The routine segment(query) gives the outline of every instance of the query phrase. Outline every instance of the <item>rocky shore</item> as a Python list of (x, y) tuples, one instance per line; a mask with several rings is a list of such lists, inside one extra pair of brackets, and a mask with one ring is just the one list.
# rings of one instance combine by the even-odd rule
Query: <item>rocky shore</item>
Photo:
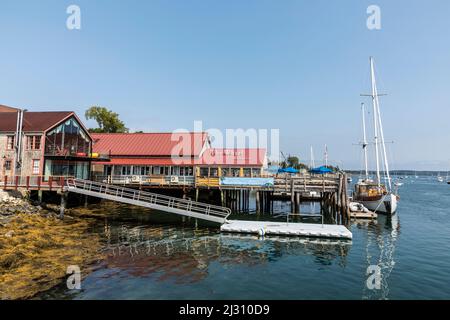
[(18, 197), (19, 196), (12, 196), (10, 193), (0, 190), (0, 215), (5, 216), (10, 216), (16, 214), (22, 213), (29, 214), (36, 214), (42, 211), (42, 207), (39, 205), (33, 205), (28, 201)]
[(85, 218), (79, 218), (75, 215), (67, 215), (63, 221), (57, 218), (57, 206), (41, 206), (32, 203), (17, 193), (7, 193), (0, 190), (0, 299), (24, 299), (31, 298), (41, 291), (45, 291), (62, 282), (66, 276), (67, 266), (78, 265), (86, 274), (91, 263), (101, 258), (99, 254), (100, 242), (98, 236), (89, 232), (90, 227), (94, 220)]

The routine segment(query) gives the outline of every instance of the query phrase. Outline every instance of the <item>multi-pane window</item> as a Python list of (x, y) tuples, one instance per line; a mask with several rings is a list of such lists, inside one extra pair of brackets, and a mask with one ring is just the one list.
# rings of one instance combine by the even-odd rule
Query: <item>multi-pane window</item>
[(75, 118), (70, 118), (62, 124), (50, 131), (46, 136), (45, 152), (47, 155), (68, 156), (66, 155), (87, 156), (91, 151), (91, 142), (87, 134), (76, 120)]
[(7, 150), (13, 150), (14, 148), (15, 140), (15, 136), (13, 135), (8, 135), (7, 138)]
[(40, 160), (33, 160), (32, 165), (32, 174), (37, 175), (40, 173)]
[(5, 172), (6, 171), (10, 171), (12, 166), (12, 161), (10, 160), (5, 160), (4, 165)]
[(27, 136), (27, 150), (39, 150), (41, 146), (41, 136), (39, 135), (35, 135), (37, 136)]

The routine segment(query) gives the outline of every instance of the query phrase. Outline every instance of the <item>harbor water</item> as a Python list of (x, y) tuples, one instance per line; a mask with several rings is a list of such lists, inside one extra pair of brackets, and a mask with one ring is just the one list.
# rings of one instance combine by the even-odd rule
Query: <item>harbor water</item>
[[(376, 221), (353, 221), (348, 225), (354, 236), (352, 241), (272, 237), (260, 238), (253, 236), (220, 234), (217, 228), (196, 227), (191, 224), (163, 224), (147, 219), (149, 213), (121, 206), (101, 219), (92, 227), (92, 232), (101, 236), (103, 259), (91, 266), (92, 272), (83, 275), (81, 290), (68, 290), (65, 281), (51, 290), (38, 295), (36, 299), (450, 299), (450, 185), (439, 183), (432, 177), (407, 178), (399, 191), (401, 198), (397, 214), (392, 217), (380, 215)], [(367, 285), (367, 271), (370, 266), (377, 266), (381, 272), (381, 286), (374, 288)], [(287, 219), (282, 215), (290, 210), (289, 204), (277, 203), (275, 219)], [(317, 212), (317, 204), (303, 204), (302, 212)], [(250, 213), (236, 218), (261, 219), (270, 218)], [(312, 217), (303, 221), (321, 223), (320, 219)]]

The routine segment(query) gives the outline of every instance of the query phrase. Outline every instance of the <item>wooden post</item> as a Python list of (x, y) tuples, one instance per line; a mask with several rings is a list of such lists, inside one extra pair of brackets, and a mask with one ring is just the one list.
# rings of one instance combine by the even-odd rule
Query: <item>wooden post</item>
[(259, 213), (260, 213), (260, 191), (257, 191), (256, 194), (256, 212)]
[(38, 190), (38, 202), (41, 203), (42, 203), (43, 197), (43, 192), (42, 190)]
[(300, 203), (301, 205), (300, 198), (300, 192), (296, 192), (296, 200), (295, 198), (296, 206), (296, 213), (300, 213)]
[(68, 193), (65, 192), (61, 193), (61, 197), (60, 212), (59, 217), (61, 220), (65, 218), (64, 217), (65, 210), (67, 203), (67, 194)]
[(291, 213), (295, 213), (295, 198), (294, 185), (294, 181), (292, 177), (291, 178), (291, 186), (290, 190), (291, 194)]

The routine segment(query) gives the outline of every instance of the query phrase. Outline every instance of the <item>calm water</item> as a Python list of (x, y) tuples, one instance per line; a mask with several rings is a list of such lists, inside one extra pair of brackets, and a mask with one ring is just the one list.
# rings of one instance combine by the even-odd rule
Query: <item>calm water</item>
[[(150, 222), (141, 214), (140, 221), (132, 220), (109, 219), (101, 222), (93, 232), (98, 232), (104, 240), (104, 251), (108, 258), (95, 265), (95, 270), (82, 281), (82, 291), (68, 291), (63, 285), (43, 294), (38, 298), (89, 299), (418, 299), (450, 299), (450, 185), (435, 182), (433, 178), (407, 179), (400, 189), (401, 200), (397, 215), (392, 218), (380, 216), (377, 222), (354, 222), (349, 226), (353, 234), (353, 241), (349, 242), (293, 238), (267, 238), (263, 240), (256, 237), (221, 235), (215, 229), (160, 225)], [(382, 268), (382, 286), (380, 290), (370, 290), (366, 288), (366, 271), (368, 266), (376, 264)], [(281, 213), (289, 208), (279, 204), (277, 212)], [(305, 204), (302, 211), (318, 209)]]

